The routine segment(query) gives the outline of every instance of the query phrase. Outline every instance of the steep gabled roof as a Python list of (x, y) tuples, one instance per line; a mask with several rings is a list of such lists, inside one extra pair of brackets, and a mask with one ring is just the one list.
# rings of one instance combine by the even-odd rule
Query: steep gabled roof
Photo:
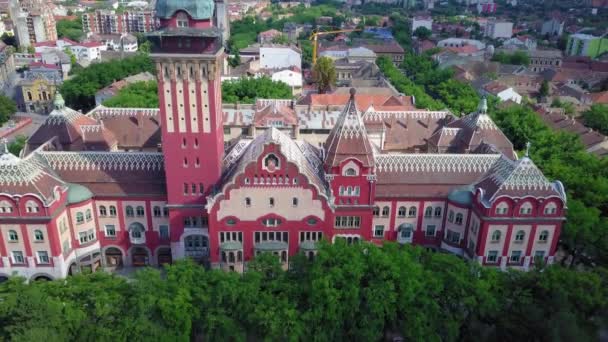
[(486, 203), (490, 203), (501, 196), (520, 198), (529, 196), (545, 198), (550, 197), (560, 197), (565, 203), (566, 197), (563, 186), (560, 181), (550, 182), (536, 166), (531, 159), (527, 156), (515, 161), (509, 159), (504, 156), (493, 165), (493, 166), (474, 186), (483, 189), (483, 199)]
[(349, 101), (340, 115), (336, 124), (330, 132), (325, 144), (326, 154), (325, 164), (328, 168), (337, 166), (344, 160), (350, 158), (355, 158), (362, 162), (365, 167), (372, 167), (374, 163), (373, 158), (373, 153), (364, 123), (355, 101), (355, 90), (351, 88), (351, 96)]

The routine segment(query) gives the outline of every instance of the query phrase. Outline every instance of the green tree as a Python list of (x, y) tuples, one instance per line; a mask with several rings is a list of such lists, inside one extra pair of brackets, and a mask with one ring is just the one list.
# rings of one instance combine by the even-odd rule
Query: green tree
[(0, 38), (6, 45), (12, 46), (15, 48), (17, 48), (17, 43), (16, 39), (14, 35), (10, 35), (8, 32), (4, 32)]
[(67, 38), (76, 41), (80, 40), (84, 34), (82, 26), (82, 21), (79, 16), (78, 18), (74, 20), (66, 19), (62, 19), (57, 21), (56, 26), (57, 30), (57, 34), (59, 38)]
[(337, 79), (336, 70), (334, 65), (333, 60), (328, 57), (319, 57), (317, 61), (312, 70), (314, 82), (315, 82), (320, 93), (324, 93), (330, 91), (335, 84)]
[(23, 135), (19, 135), (9, 144), (8, 148), (9, 152), (16, 156), (19, 156), (21, 151), (25, 145), (26, 141), (27, 141), (27, 137)]
[(230, 66), (234, 68), (235, 67), (239, 66), (241, 63), (240, 53), (238, 49), (235, 49), (234, 52), (234, 56), (230, 58), (229, 59), (228, 61)]
[(413, 35), (417, 37), (421, 40), (425, 40), (429, 38), (432, 34), (432, 31), (425, 27), (421, 26), (414, 30)]
[(103, 102), (103, 105), (109, 107), (145, 108), (158, 108), (159, 104), (158, 97), (158, 89), (156, 81), (145, 81), (133, 83), (119, 90), (117, 95)]
[(548, 81), (544, 80), (543, 81), (539, 90), (539, 94), (541, 97), (545, 97), (549, 95), (550, 93), (550, 89)]
[(287, 99), (292, 98), (292, 90), (286, 83), (278, 81), (273, 81), (267, 77), (253, 78), (248, 77), (237, 80), (222, 82), (222, 101), (225, 103), (234, 103), (238, 102), (243, 103), (254, 103), (256, 98), (275, 99)]
[(2, 95), (0, 95), (0, 125), (1, 125), (8, 121), (11, 115), (12, 115), (17, 111), (17, 107), (14, 101), (10, 98), (6, 96)]
[(603, 134), (608, 136), (608, 105), (602, 104), (593, 104), (588, 111), (583, 112), (583, 118), (585, 125), (592, 128), (597, 130)]

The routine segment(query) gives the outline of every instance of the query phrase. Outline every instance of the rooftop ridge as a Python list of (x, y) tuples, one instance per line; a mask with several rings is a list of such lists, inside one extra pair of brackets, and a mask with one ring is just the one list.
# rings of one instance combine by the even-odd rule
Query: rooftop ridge
[(156, 108), (119, 108), (107, 107), (100, 105), (92, 110), (86, 115), (95, 118), (101, 118), (117, 116), (129, 116), (140, 115), (154, 117), (158, 117), (160, 113), (160, 109)]
[(435, 172), (439, 171), (446, 172), (484, 172), (488, 170), (501, 158), (501, 154), (375, 154), (376, 167), (378, 171), (420, 172)]
[(36, 153), (45, 160), (50, 167), (56, 170), (120, 170), (124, 171), (143, 170), (164, 170), (164, 158), (162, 152), (112, 152), (90, 151), (69, 152), (59, 151), (37, 151)]

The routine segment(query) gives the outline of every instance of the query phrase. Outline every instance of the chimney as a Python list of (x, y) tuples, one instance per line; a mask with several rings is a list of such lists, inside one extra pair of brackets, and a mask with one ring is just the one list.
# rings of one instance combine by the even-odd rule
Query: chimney
[(297, 123), (292, 126), (293, 132), (294, 140), (300, 140), (300, 133), (298, 124)]

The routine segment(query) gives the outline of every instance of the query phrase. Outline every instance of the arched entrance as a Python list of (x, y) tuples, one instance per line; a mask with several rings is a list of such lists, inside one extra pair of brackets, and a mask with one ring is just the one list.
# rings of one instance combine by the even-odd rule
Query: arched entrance
[(208, 237), (204, 235), (188, 235), (184, 239), (185, 256), (192, 258), (199, 261), (208, 256), (208, 248), (209, 244)]
[(133, 244), (143, 244), (146, 242), (145, 233), (145, 228), (142, 223), (136, 222), (134, 222), (130, 224), (128, 229), (129, 233), (130, 242)]
[(37, 275), (39, 276), (34, 276), (33, 279), (35, 281), (50, 281), (53, 279), (49, 276), (45, 275)]
[(143, 247), (133, 247), (131, 253), (132, 265), (137, 267), (138, 266), (144, 266), (149, 265), (149, 253), (147, 249)]
[(118, 268), (122, 266), (123, 266), (123, 255), (122, 251), (118, 248), (114, 247), (110, 247), (105, 250), (105, 257), (106, 267), (111, 268)]
[(172, 262), (172, 257), (171, 248), (169, 247), (160, 247), (157, 251), (158, 265), (161, 266), (164, 264), (171, 264)]

